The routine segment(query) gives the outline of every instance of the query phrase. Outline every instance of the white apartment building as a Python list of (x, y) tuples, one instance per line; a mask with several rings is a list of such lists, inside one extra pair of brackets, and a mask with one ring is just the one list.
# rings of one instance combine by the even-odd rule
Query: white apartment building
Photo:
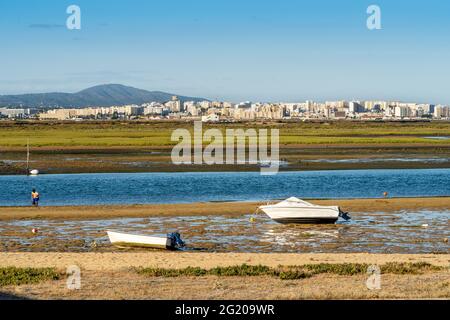
[(326, 101), (325, 104), (327, 107), (341, 109), (348, 108), (348, 102), (344, 101)]
[(411, 111), (409, 107), (407, 106), (396, 106), (394, 110), (394, 114), (396, 118), (406, 118), (411, 116)]
[(157, 105), (144, 107), (143, 113), (145, 116), (152, 115), (162, 115), (169, 112), (168, 108), (164, 107), (166, 106), (160, 105), (159, 104)]
[(76, 109), (52, 109), (54, 110), (49, 110), (43, 113), (39, 114), (39, 119), (48, 120), (65, 120), (76, 117)]
[(202, 101), (197, 104), (201, 107), (201, 108), (205, 110), (210, 108), (211, 106), (211, 102), (209, 101)]
[(450, 118), (450, 107), (448, 106), (437, 105), (435, 108), (434, 113), (434, 118), (439, 119), (446, 119)]
[(365, 109), (361, 104), (361, 102), (357, 101), (353, 101), (349, 103), (349, 107), (348, 112), (353, 113), (357, 113), (364, 112), (365, 110)]
[(186, 112), (189, 109), (196, 107), (198, 105), (193, 101), (185, 101), (183, 104), (183, 108)]
[(381, 111), (386, 111), (390, 105), (395, 106), (398, 104), (396, 103), (390, 103), (386, 101), (365, 101), (364, 103), (360, 103), (365, 107), (365, 109), (370, 111), (371, 110), (375, 108), (379, 109)]
[(144, 113), (144, 107), (139, 106), (135, 105), (129, 105), (127, 106), (118, 106), (98, 108), (64, 109), (55, 109), (49, 110), (43, 113), (39, 114), (39, 118), (45, 120), (67, 120), (79, 118), (97, 118), (105, 116), (109, 116), (111, 117), (115, 115), (119, 117), (125, 117), (136, 116), (140, 115)]
[(169, 101), (164, 104), (170, 111), (174, 113), (181, 112), (183, 111), (182, 108), (183, 107), (180, 100), (178, 100), (178, 97), (174, 96), (171, 101)]
[(0, 108), (0, 116), (1, 116), (9, 118), (24, 118), (28, 117), (31, 113), (30, 109), (18, 109), (4, 108)]
[(185, 109), (186, 112), (192, 116), (199, 116), (201, 113), (201, 109), (195, 105), (188, 105)]
[(223, 108), (233, 108), (234, 106), (234, 104), (230, 102), (223, 102)]

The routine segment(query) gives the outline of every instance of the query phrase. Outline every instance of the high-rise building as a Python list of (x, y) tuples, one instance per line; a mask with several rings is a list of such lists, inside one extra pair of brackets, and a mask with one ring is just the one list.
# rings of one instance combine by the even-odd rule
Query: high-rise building
[(166, 102), (165, 105), (165, 106), (169, 108), (170, 111), (175, 113), (183, 111), (182, 105), (180, 99), (179, 101), (178, 96), (172, 96), (172, 97), (171, 101)]
[(410, 117), (410, 108), (407, 106), (396, 106), (395, 109), (395, 117), (398, 118), (403, 118)]
[(438, 105), (434, 107), (434, 116), (436, 119), (449, 118), (450, 118), (450, 107), (446, 106)]
[(365, 110), (363, 106), (358, 102), (353, 101), (349, 103), (349, 112), (352, 113), (357, 113), (364, 112)]

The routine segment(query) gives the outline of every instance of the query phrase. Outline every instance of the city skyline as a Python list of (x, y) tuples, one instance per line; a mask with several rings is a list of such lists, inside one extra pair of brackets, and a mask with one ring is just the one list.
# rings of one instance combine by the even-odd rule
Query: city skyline
[[(332, 98), (324, 100), (308, 98), (292, 100), (258, 100), (244, 99), (240, 100), (222, 99), (212, 99), (206, 96), (200, 97), (192, 97), (184, 96), (184, 101), (190, 101), (191, 99), (209, 101), (213, 102), (216, 101), (227, 102), (235, 104), (248, 102), (255, 103), (273, 103), (271, 104), (284, 103), (291, 104), (307, 102), (319, 103), (324, 104), (328, 103), (341, 102), (351, 103), (352, 102), (362, 103), (369, 102), (377, 103), (384, 102), (393, 103), (416, 104), (445, 105), (450, 105), (450, 104), (440, 103), (433, 101), (419, 101), (395, 99), (386, 99), (376, 98), (372, 99), (346, 98)], [(53, 94), (75, 94), (98, 88), (101, 90), (110, 86), (120, 88), (128, 88), (132, 90), (143, 90), (149, 93), (157, 92), (166, 95), (177, 96), (181, 96), (180, 94), (173, 92), (151, 91), (140, 88), (136, 88), (121, 84), (102, 84), (87, 88), (83, 88), (82, 90), (74, 92), (59, 92), (55, 91), (43, 92), (38, 92), (34, 93), (30, 92), (16, 95), (10, 95), (11, 97), (26, 96), (36, 94), (50, 95)], [(94, 103), (86, 104), (83, 106), (75, 106), (77, 105), (66, 106), (54, 104), (48, 104), (40, 102), (33, 105), (22, 104), (16, 105), (3, 104), (0, 100), (0, 107), (28, 107), (35, 108), (42, 107), (46, 108), (51, 107), (70, 107), (77, 108), (111, 106), (120, 106), (146, 103), (159, 102), (156, 100), (149, 99), (140, 103), (135, 103), (130, 101), (125, 103), (111, 103), (107, 105), (103, 105)], [(170, 100), (169, 96), (166, 101)], [(109, 94), (107, 91), (105, 94)]]
[[(297, 3), (293, 1), (249, 1), (242, 3), (227, 1), (186, 3), (181, 1), (154, 2), (150, 3), (136, 0), (110, 3), (106, 1), (71, 1), (30, 3), (20, 0), (0, 4), (0, 38), (6, 45), (0, 53), (0, 95), (12, 94), (54, 92), (76, 92), (89, 86), (105, 83), (121, 83), (149, 90), (157, 90), (224, 101), (280, 101), (377, 100), (450, 104), (450, 94), (446, 87), (446, 78), (450, 71), (450, 46), (447, 41), (450, 25), (446, 17), (450, 4), (435, 0), (427, 3), (420, 1), (344, 1), (339, 4), (323, 0), (313, 3)], [(71, 3), (80, 6), (82, 14), (81, 30), (66, 30), (65, 25), (67, 16), (66, 9)], [(371, 30), (366, 27), (367, 7), (372, 4), (380, 5), (382, 15), (382, 30)]]
[(53, 108), (47, 108), (44, 112), (38, 109), (20, 108), (13, 109), (0, 107), (0, 119), (28, 119), (51, 120), (134, 120), (138, 119), (157, 120), (200, 120), (206, 122), (253, 121), (262, 119), (271, 120), (369, 120), (381, 121), (402, 120), (450, 120), (450, 107), (441, 105), (379, 101), (328, 101), (324, 103), (312, 101), (293, 103), (279, 103), (243, 102), (236, 104), (230, 102), (201, 100), (195, 101), (181, 101), (178, 96), (172, 96), (170, 100), (165, 102), (152, 101), (140, 104), (116, 105), (108, 107), (104, 106)]

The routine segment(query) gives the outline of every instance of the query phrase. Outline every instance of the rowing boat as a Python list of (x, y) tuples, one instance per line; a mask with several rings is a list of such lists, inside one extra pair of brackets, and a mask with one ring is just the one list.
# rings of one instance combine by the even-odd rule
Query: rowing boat
[(184, 247), (184, 243), (181, 239), (179, 233), (173, 233), (169, 234), (165, 237), (159, 237), (139, 235), (107, 231), (108, 236), (112, 244), (118, 247), (130, 247), (151, 248), (158, 249), (175, 250), (180, 247)]

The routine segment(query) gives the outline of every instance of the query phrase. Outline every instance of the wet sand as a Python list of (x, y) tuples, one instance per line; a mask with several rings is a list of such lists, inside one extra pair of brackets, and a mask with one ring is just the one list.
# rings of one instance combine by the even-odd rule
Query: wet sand
[[(237, 216), (254, 213), (258, 206), (267, 202), (218, 202), (216, 203), (167, 204), (131, 205), (93, 206), (40, 207), (39, 208), (29, 207), (0, 207), (0, 221), (22, 219), (90, 219), (113, 218), (148, 217), (155, 216), (203, 216), (214, 215)], [(437, 197), (433, 198), (410, 198), (350, 199), (328, 200), (311, 200), (312, 203), (320, 205), (336, 205), (340, 206), (342, 210), (352, 212), (395, 212), (407, 210), (446, 210), (450, 208), (450, 197)]]
[[(91, 147), (41, 147), (33, 149), (31, 163), (33, 167), (39, 169), (41, 173), (50, 174), (81, 173), (122, 173), (145, 172), (196, 172), (257, 171), (261, 170), (258, 165), (223, 164), (207, 165), (180, 165), (172, 163), (171, 156), (171, 148), (161, 146), (144, 148), (118, 147), (100, 148), (96, 149)], [(280, 160), (284, 161), (280, 167), (280, 171), (345, 170), (364, 169), (417, 169), (450, 168), (450, 146), (414, 145), (357, 145), (321, 145), (317, 146), (299, 145), (280, 145)], [(5, 147), (0, 160), (0, 175), (8, 175), (23, 174), (26, 169), (25, 150), (18, 150)]]
[[(392, 253), (412, 254), (448, 253), (448, 242), (449, 238), (448, 225), (450, 210), (426, 211), (379, 212), (367, 213), (352, 212), (350, 221), (339, 220), (336, 224), (324, 225), (288, 225), (278, 224), (265, 215), (223, 216), (219, 215), (199, 216), (159, 216), (140, 218), (128, 218), (69, 220), (54, 219), (40, 220), (13, 220), (0, 222), (0, 252), (105, 252), (147, 252), (145, 248), (120, 249), (111, 245), (106, 230), (114, 230), (126, 233), (159, 236), (164, 236), (170, 232), (180, 232), (187, 245), (182, 251), (191, 252), (302, 253)], [(36, 227), (40, 232), (33, 234), (31, 230)]]

